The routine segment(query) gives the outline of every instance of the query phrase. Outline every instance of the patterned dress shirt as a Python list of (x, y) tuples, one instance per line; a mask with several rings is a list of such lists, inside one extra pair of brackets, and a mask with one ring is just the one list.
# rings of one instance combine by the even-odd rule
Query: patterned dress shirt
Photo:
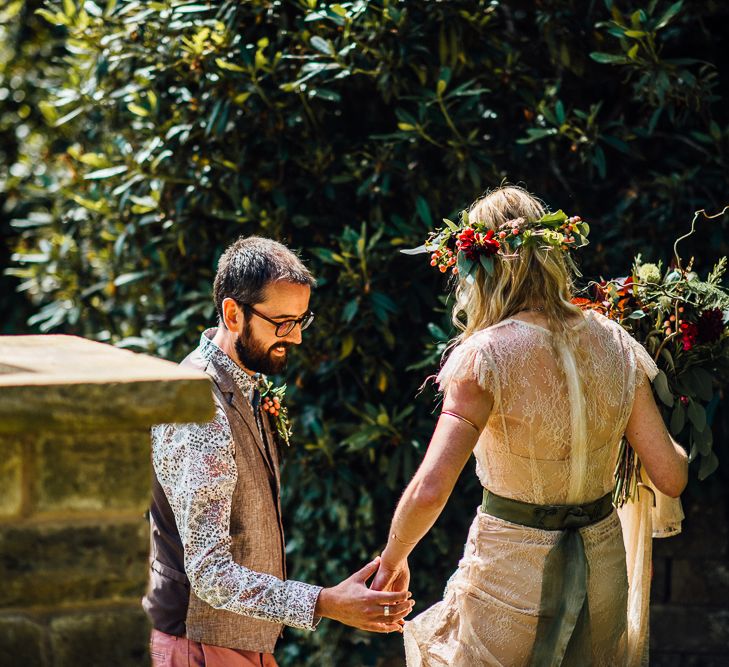
[[(233, 561), (230, 548), (230, 520), (232, 497), (238, 478), (231, 430), (225, 413), (218, 407), (215, 417), (208, 423), (164, 424), (152, 428), (152, 457), (156, 474), (172, 509), (184, 549), (185, 571), (195, 594), (213, 607), (260, 619), (303, 629), (314, 630), (317, 622), (314, 611), (321, 587), (292, 580), (284, 581), (272, 575), (255, 572)], [(215, 330), (207, 330), (202, 334), (199, 350), (202, 356), (230, 373), (243, 395), (250, 400), (259, 379), (247, 374), (210, 339)]]

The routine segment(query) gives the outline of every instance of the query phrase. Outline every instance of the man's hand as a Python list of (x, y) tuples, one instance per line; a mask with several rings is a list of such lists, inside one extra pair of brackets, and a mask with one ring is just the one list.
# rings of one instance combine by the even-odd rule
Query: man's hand
[[(410, 598), (410, 593), (404, 590), (397, 592), (374, 591), (368, 588), (366, 583), (377, 570), (380, 564), (379, 557), (345, 580), (331, 588), (325, 588), (320, 592), (315, 611), (316, 615), (333, 619), (347, 625), (367, 631), (385, 633), (396, 631), (402, 632), (402, 620), (412, 609), (414, 603)], [(389, 614), (385, 616), (385, 606), (389, 606)]]
[(381, 559), (380, 566), (378, 571), (371, 586), (371, 590), (395, 591), (393, 592), (407, 591), (410, 580), (410, 574), (407, 560), (392, 565)]

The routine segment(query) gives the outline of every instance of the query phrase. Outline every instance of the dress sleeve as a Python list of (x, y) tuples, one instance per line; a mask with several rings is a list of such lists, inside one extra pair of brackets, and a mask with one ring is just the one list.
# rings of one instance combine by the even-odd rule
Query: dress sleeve
[(629, 338), (630, 344), (636, 358), (637, 384), (640, 385), (646, 377), (652, 382), (659, 371), (657, 365), (643, 345), (636, 340), (626, 332), (626, 336)]
[(643, 345), (639, 342), (627, 331), (619, 323), (604, 316), (600, 316), (605, 324), (616, 332), (618, 338), (621, 342), (623, 348), (628, 355), (628, 359), (631, 364), (635, 362), (635, 378), (634, 387), (636, 388), (644, 383), (646, 378), (652, 383), (659, 371), (657, 365)]
[(446, 394), (452, 382), (475, 381), (479, 386), (492, 394), (495, 407), (499, 402), (500, 395), (497, 366), (494, 362), (490, 343), (482, 336), (476, 335), (459, 344), (452, 349), (436, 378), (441, 393)]
[(292, 580), (282, 580), (270, 574), (256, 572), (234, 561), (231, 552), (230, 521), (232, 498), (237, 480), (234, 446), (228, 420), (219, 405), (214, 419), (207, 423), (167, 424), (154, 427), (152, 431), (152, 455), (154, 468), (173, 511), (184, 550), (185, 570), (193, 591), (210, 606), (255, 618), (309, 630), (316, 628), (315, 608), (321, 587)]

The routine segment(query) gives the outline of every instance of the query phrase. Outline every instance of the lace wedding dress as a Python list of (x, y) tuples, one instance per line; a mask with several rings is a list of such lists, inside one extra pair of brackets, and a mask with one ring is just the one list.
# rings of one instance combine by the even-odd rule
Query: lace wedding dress
[[(611, 491), (619, 445), (631, 412), (636, 386), (654, 377), (658, 370), (647, 352), (617, 324), (596, 313), (590, 311), (571, 331), (572, 345), (554, 345), (549, 330), (532, 323), (511, 318), (475, 334), (454, 349), (437, 377), (443, 392), (454, 380), (475, 379), (493, 395), (493, 410), (475, 448), (476, 472), (483, 486), (498, 495), (530, 503), (559, 505), (591, 502)], [(516, 667), (529, 664), (540, 611), (540, 597), (545, 559), (561, 533), (525, 527), (485, 514), (479, 509), (470, 529), (464, 555), (446, 587), (444, 599), (406, 624), (404, 636), (408, 667), (472, 667), (485, 665)], [(656, 492), (658, 502), (653, 509), (653, 494), (644, 489), (637, 500), (597, 523), (580, 529), (589, 568), (587, 592), (592, 652), (581, 664), (610, 666), (647, 664), (648, 604), (650, 581), (651, 536), (678, 533), (682, 516), (679, 502)]]

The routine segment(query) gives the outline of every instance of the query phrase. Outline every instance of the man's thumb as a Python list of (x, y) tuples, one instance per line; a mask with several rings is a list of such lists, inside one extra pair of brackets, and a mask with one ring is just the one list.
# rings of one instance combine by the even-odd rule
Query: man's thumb
[(355, 573), (354, 577), (358, 580), (364, 583), (378, 570), (380, 563), (380, 558), (378, 555), (374, 560), (367, 564), (361, 569)]

